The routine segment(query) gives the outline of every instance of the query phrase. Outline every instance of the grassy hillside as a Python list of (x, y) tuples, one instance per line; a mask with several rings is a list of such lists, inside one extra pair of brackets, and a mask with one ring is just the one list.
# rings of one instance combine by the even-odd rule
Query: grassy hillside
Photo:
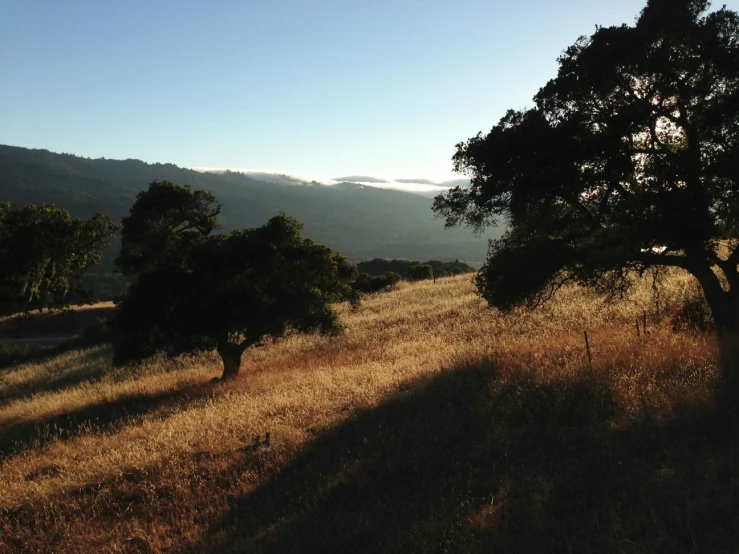
[[(211, 383), (221, 370), (216, 355), (153, 361), (138, 367), (111, 369), (108, 347), (73, 351), (2, 370), (0, 380), (0, 552), (164, 552), (732, 552), (739, 543), (739, 457), (739, 424), (723, 370), (735, 364), (730, 344), (719, 350), (712, 336), (671, 331), (668, 321), (690, 284), (675, 274), (660, 301), (661, 323), (656, 318), (650, 283), (643, 283), (627, 301), (608, 306), (585, 291), (569, 288), (543, 309), (503, 316), (483, 305), (466, 276), (399, 286), (398, 290), (369, 297), (357, 312), (341, 309), (348, 330), (339, 338), (297, 337), (246, 353), (242, 377), (229, 384)], [(634, 321), (647, 309), (649, 335), (637, 337)], [(582, 331), (588, 330), (593, 360), (588, 365)]]
[[(387, 258), (461, 260), (478, 266), (485, 260), (488, 239), (500, 233), (476, 237), (467, 229), (444, 229), (443, 221), (435, 219), (431, 209), (432, 200), (418, 195), (350, 184), (332, 186), (314, 185), (283, 186), (260, 182), (239, 173), (203, 173), (167, 164), (149, 164), (136, 160), (87, 159), (71, 155), (0, 145), (0, 202), (9, 201), (16, 205), (45, 202), (63, 207), (76, 216), (87, 217), (100, 210), (118, 220), (127, 214), (137, 194), (155, 180), (169, 180), (211, 190), (223, 205), (221, 221), (225, 230), (263, 225), (271, 217), (283, 210), (304, 223), (304, 235), (330, 246), (356, 262), (381, 257)], [(118, 252), (111, 251), (107, 257), (110, 262)]]

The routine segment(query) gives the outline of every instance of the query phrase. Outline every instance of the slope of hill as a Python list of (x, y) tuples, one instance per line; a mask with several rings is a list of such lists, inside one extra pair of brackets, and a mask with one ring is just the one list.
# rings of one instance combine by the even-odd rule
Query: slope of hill
[[(650, 279), (645, 279), (628, 301), (606, 306), (590, 292), (568, 286), (553, 302), (532, 313), (515, 312), (507, 316), (486, 308), (467, 277), (400, 285), (395, 291), (368, 296), (357, 311), (341, 308), (347, 331), (338, 337), (296, 336), (246, 353), (241, 377), (227, 384), (210, 383), (222, 371), (217, 355), (152, 360), (140, 366), (112, 368), (108, 347), (77, 350), (2, 370), (0, 389), (0, 552), (734, 552), (739, 541), (739, 467), (739, 427), (736, 423), (737, 387), (720, 381), (738, 358), (720, 354), (711, 335), (673, 332), (655, 313)], [(660, 296), (660, 318), (677, 308), (686, 280), (678, 276)], [(633, 321), (647, 309), (650, 334), (637, 337)], [(587, 363), (581, 329), (589, 330), (593, 363)]]
[(43, 202), (54, 203), (79, 216), (88, 216), (100, 210), (118, 219), (127, 214), (137, 194), (153, 180), (164, 179), (213, 191), (223, 206), (221, 221), (225, 230), (262, 225), (270, 217), (282, 210), (304, 223), (304, 234), (358, 261), (380, 257), (387, 258), (461, 260), (474, 265), (484, 262), (489, 235), (476, 237), (466, 229), (443, 229), (443, 221), (435, 219), (430, 209), (431, 199), (404, 192), (385, 190), (349, 183), (330, 186), (315, 184), (283, 186), (257, 181), (239, 173), (203, 173), (167, 164), (149, 164), (136, 160), (87, 159), (68, 154), (0, 145), (0, 200), (19, 205)]

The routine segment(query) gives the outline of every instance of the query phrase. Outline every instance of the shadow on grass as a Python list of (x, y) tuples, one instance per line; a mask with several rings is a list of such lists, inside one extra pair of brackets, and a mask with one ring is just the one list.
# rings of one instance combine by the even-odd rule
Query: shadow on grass
[(31, 362), (42, 362), (69, 351), (80, 347), (77, 341), (70, 340), (54, 346), (32, 343), (15, 343), (3, 342), (0, 338), (0, 375), (3, 369), (8, 369), (21, 364)]
[(240, 552), (732, 552), (739, 546), (739, 473), (737, 469), (738, 431), (717, 411), (689, 414), (665, 426), (646, 418), (626, 430), (615, 430), (608, 424), (614, 408), (613, 392), (593, 375), (545, 385), (528, 376), (502, 378), (496, 367), (484, 364), (478, 367), (456, 367), (321, 435), (287, 467), (250, 494), (230, 500), (230, 512), (193, 551)]
[(0, 321), (0, 336), (29, 338), (38, 336), (75, 334), (88, 327), (95, 325), (99, 320), (111, 317), (114, 313), (115, 307), (110, 305), (92, 306), (69, 310), (60, 310), (48, 312), (33, 312), (24, 317), (14, 318), (7, 318)]
[(32, 314), (20, 320), (22, 324), (17, 325), (12, 318), (0, 322), (0, 370), (29, 362), (42, 362), (69, 351), (97, 345), (108, 341), (108, 337), (101, 334), (103, 327), (101, 322), (113, 316), (115, 308), (111, 306), (105, 306), (72, 310)]
[[(58, 362), (55, 372), (49, 375), (45, 375), (43, 380), (39, 380), (12, 384), (3, 383), (0, 371), (0, 406), (7, 404), (24, 397), (46, 392), (56, 391), (75, 386), (87, 381), (94, 381), (116, 370), (110, 364), (111, 354), (106, 348), (101, 350), (87, 350), (82, 352), (77, 356), (64, 362)], [(62, 348), (62, 346), (47, 351), (29, 360), (38, 363), (43, 363), (69, 351), (87, 347), (74, 344)]]
[(165, 410), (169, 407), (179, 410), (196, 399), (210, 394), (212, 387), (209, 383), (201, 385), (192, 385), (156, 394), (140, 394), (123, 396), (115, 400), (88, 405), (83, 408), (54, 415), (41, 420), (16, 422), (10, 421), (0, 428), (0, 460), (16, 455), (28, 448), (40, 446), (56, 440), (67, 440), (83, 432), (105, 433), (130, 423), (136, 418), (152, 412)]

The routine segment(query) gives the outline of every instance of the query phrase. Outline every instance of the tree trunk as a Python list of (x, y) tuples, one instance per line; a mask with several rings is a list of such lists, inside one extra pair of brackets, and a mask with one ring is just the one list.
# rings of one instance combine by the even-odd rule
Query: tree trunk
[(221, 379), (226, 380), (237, 377), (239, 373), (241, 364), (241, 358), (244, 351), (245, 347), (239, 344), (227, 342), (218, 346), (217, 351), (223, 361), (224, 369)]
[(731, 333), (739, 331), (739, 291), (732, 287), (727, 291), (723, 290), (721, 283), (717, 275), (706, 265), (703, 266), (691, 268), (690, 272), (696, 277), (701, 286), (712, 314), (717, 331), (721, 334)]

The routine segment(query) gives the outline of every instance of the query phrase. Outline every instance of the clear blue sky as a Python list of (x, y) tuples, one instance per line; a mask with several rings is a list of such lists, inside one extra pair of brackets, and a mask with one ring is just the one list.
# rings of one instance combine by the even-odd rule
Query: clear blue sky
[[(88, 157), (131, 158), (196, 167), (263, 168), (322, 178), (356, 175), (437, 179), (452, 178), (450, 161), (455, 144), (495, 124), (507, 109), (528, 106), (539, 87), (556, 74), (556, 57), (581, 34), (590, 34), (596, 25), (632, 23), (646, 0), (312, 0), (112, 1), (0, 0), (0, 143), (72, 153)], [(725, 2), (731, 9), (739, 9), (739, 0)]]

